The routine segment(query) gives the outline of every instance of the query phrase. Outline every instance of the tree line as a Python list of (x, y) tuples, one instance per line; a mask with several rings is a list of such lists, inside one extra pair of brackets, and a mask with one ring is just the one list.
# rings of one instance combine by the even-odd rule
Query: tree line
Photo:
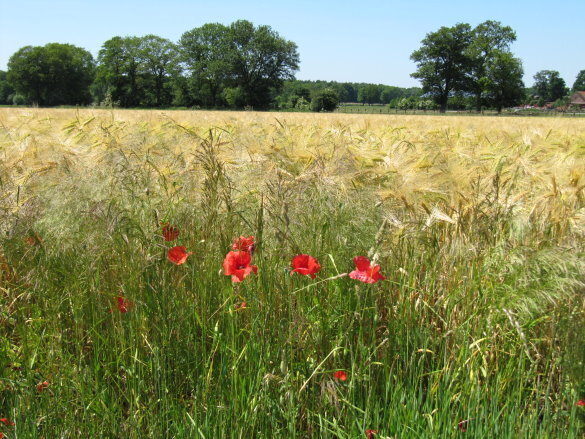
[(102, 44), (96, 60), (84, 49), (68, 44), (51, 43), (41, 47), (26, 46), (18, 50), (9, 60), (5, 81), (11, 89), (14, 103), (38, 104), (42, 106), (104, 104), (126, 107), (165, 107), (174, 106), (229, 107), (240, 108), (244, 107), (267, 108), (272, 101), (274, 92), (281, 89), (285, 80), (293, 79), (299, 65), (299, 57), (296, 44), (281, 37), (268, 26), (255, 26), (247, 20), (239, 20), (229, 25), (211, 23), (185, 32), (177, 43), (155, 35), (114, 37)]
[[(567, 104), (569, 90), (557, 71), (543, 70), (534, 75), (535, 82), (532, 88), (526, 89), (522, 80), (524, 74), (521, 60), (511, 53), (510, 46), (516, 39), (516, 32), (510, 26), (503, 26), (500, 22), (488, 20), (473, 28), (468, 23), (460, 23), (450, 27), (442, 27), (437, 31), (429, 33), (421, 42), (422, 46), (411, 54), (411, 59), (417, 64), (417, 70), (411, 76), (421, 81), (425, 95), (431, 97), (442, 112), (446, 111), (449, 101), (472, 103), (477, 112), (486, 107), (500, 111), (505, 107), (526, 103), (538, 105), (556, 101), (560, 104)], [(581, 70), (572, 90), (585, 90), (585, 70)]]
[[(268, 26), (255, 26), (247, 20), (239, 20), (229, 25), (210, 23), (185, 32), (176, 43), (156, 35), (113, 37), (103, 44), (96, 59), (86, 50), (70, 44), (50, 43), (44, 46), (24, 46), (10, 57), (7, 73), (0, 71), (0, 104), (24, 104), (46, 106), (69, 105), (91, 105), (158, 108), (169, 107), (238, 108), (331, 111), (341, 102), (389, 105), (394, 108), (438, 108), (443, 112), (449, 107), (495, 108), (499, 111), (504, 107), (523, 103), (566, 102), (569, 90), (557, 71), (543, 70), (535, 75), (533, 88), (526, 89), (522, 81), (522, 62), (511, 53), (510, 46), (517, 38), (513, 29), (495, 21), (487, 21), (473, 28), (469, 24), (461, 23), (427, 34), (411, 57), (418, 67), (412, 76), (420, 80), (422, 87), (402, 88), (379, 84), (295, 80), (294, 74), (299, 70), (299, 56), (296, 44), (283, 38)], [(575, 80), (574, 90), (585, 90), (585, 69)]]

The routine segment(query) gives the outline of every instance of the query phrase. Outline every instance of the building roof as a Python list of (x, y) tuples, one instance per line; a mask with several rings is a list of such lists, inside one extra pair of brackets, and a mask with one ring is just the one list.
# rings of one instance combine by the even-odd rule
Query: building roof
[(577, 91), (571, 96), (570, 103), (573, 104), (585, 104), (585, 91)]

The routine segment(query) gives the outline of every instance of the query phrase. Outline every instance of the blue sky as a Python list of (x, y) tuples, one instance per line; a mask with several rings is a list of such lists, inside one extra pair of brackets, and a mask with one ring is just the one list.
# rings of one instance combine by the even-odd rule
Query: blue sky
[(5, 70), (10, 56), (21, 47), (27, 45), (43, 45), (50, 42), (70, 43), (88, 50), (96, 57), (103, 42), (114, 36), (155, 34), (176, 42), (183, 32), (210, 22), (230, 23), (238, 19), (246, 19), (256, 24), (268, 24), (283, 37), (297, 43), (302, 63), (296, 78), (379, 83), (402, 86), (418, 86), (419, 82), (409, 76), (416, 69), (409, 57), (427, 33), (460, 22), (476, 25), (490, 18), (510, 26), (517, 32), (517, 40), (512, 47), (512, 52), (523, 60), (526, 85), (533, 85), (532, 76), (541, 69), (557, 70), (571, 87), (578, 72), (585, 68), (585, 0), (530, 1), (526, 0), (402, 0), (374, 1), (316, 0), (274, 1), (262, 0), (245, 1), (225, 0), (208, 1), (166, 0), (103, 0), (91, 2), (82, 0), (0, 0), (0, 69)]

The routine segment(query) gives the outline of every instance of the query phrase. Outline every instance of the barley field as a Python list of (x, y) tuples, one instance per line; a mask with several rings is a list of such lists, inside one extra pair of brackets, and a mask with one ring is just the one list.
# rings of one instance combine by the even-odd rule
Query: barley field
[[(462, 438), (584, 438), (585, 432), (585, 120), (553, 118), (450, 117), (282, 113), (32, 109), (1, 109), (0, 116), (0, 433), (7, 438)], [(311, 267), (297, 269), (294, 260), (310, 261)], [(366, 257), (372, 266), (359, 268)]]

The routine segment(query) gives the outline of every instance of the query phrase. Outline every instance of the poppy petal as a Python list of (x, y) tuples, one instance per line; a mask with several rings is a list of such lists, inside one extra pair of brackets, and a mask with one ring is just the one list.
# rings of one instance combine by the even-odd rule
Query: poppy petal
[(357, 270), (362, 271), (366, 271), (370, 269), (371, 267), (370, 262), (368, 258), (363, 256), (358, 256), (353, 259)]
[(186, 253), (186, 247), (182, 246), (176, 246), (168, 250), (167, 256), (169, 261), (177, 265), (180, 265), (185, 263), (187, 259), (193, 252)]
[(236, 283), (240, 282), (252, 272), (257, 273), (258, 267), (254, 265), (250, 265), (251, 259), (250, 253), (242, 251), (229, 251), (223, 262), (223, 266), (224, 274), (227, 275), (232, 276), (232, 281)]

